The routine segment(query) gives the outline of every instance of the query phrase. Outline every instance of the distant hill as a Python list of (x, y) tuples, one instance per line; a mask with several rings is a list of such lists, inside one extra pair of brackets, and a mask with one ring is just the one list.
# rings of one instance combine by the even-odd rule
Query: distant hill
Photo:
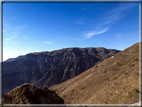
[(8, 92), (18, 86), (24, 83), (30, 83), (41, 88), (45, 86), (45, 85), (50, 86), (61, 83), (76, 76), (90, 68), (95, 65), (103, 61), (109, 57), (119, 52), (121, 52), (120, 51), (113, 49), (108, 49), (101, 47), (97, 48), (66, 48), (49, 52), (45, 52), (31, 53), (15, 58), (9, 59), (7, 61), (3, 62), (3, 82), (3, 92), (7, 93)]
[(4, 61), (5, 62), (9, 62), (17, 60), (23, 58), (25, 56), (19, 56), (16, 58), (10, 58)]
[(118, 53), (98, 64), (89, 69), (77, 76), (61, 84), (50, 87), (50, 89), (55, 90), (59, 96), (63, 98), (65, 100), (65, 104), (131, 104), (139, 102), (139, 51), (139, 43), (137, 43), (130, 47), (129, 47), (123, 51)]

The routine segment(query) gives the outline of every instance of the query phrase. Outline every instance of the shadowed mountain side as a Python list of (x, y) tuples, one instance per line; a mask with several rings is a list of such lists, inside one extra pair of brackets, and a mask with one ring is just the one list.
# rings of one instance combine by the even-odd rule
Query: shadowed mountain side
[(30, 83), (41, 88), (42, 87), (47, 85), (48, 86), (52, 86), (52, 85), (61, 83), (80, 74), (81, 73), (95, 65), (120, 51), (112, 49), (108, 49), (101, 47), (99, 48), (66, 48), (49, 52), (30, 53), (23, 56), (20, 56), (14, 59), (15, 58), (3, 62), (3, 92), (7, 93), (8, 92), (18, 86), (24, 83)]
[(6, 95), (4, 96), (2, 101), (4, 105), (5, 104), (64, 104), (64, 100), (57, 95), (54, 91), (49, 90), (47, 89), (49, 88), (45, 87), (41, 89), (33, 85), (29, 84), (25, 83), (27, 84), (20, 85), (22, 86), (17, 87), (11, 91)]
[(52, 86), (49, 89), (55, 90), (59, 96), (60, 95), (65, 101), (65, 104), (131, 104), (139, 102), (139, 92), (136, 90), (139, 90), (139, 43), (137, 43), (121, 52), (118, 53), (109, 58), (93, 67), (84, 72), (77, 76), (61, 84)]

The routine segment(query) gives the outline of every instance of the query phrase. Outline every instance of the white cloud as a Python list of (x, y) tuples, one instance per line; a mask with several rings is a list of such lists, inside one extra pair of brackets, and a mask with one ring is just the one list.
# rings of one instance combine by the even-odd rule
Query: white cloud
[(121, 12), (122, 12), (126, 10), (129, 10), (130, 9), (136, 5), (135, 3), (123, 3), (121, 4), (115, 8), (110, 11), (109, 10), (106, 14), (110, 15), (108, 14), (115, 14), (113, 13), (118, 14)]
[(7, 42), (11, 40), (17, 36), (13, 36), (11, 37), (6, 39)]
[(25, 36), (21, 36), (24, 37), (22, 38), (29, 39), (29, 38)]
[(43, 42), (43, 44), (53, 44), (53, 42), (48, 41), (44, 41), (46, 42)]
[(105, 28), (105, 29), (98, 31), (93, 31), (86, 34), (84, 35), (86, 35), (85, 38), (86, 39), (93, 37), (95, 35), (101, 34), (106, 32), (107, 30), (108, 32), (108, 28)]
[(125, 12), (135, 6), (137, 4), (129, 3), (124, 3), (122, 4), (121, 4), (117, 7), (113, 9), (112, 10), (107, 12), (105, 15), (104, 22), (103, 21), (102, 25), (107, 25), (111, 24), (111, 26), (118, 21), (124, 17), (125, 17), (126, 13)]
[(88, 39), (94, 36), (95, 35), (101, 34), (107, 32), (113, 24), (114, 24), (124, 17), (126, 14), (125, 12), (128, 10), (129, 10), (137, 4), (131, 3), (125, 3), (121, 4), (117, 7), (113, 9), (112, 10), (107, 12), (102, 20), (103, 20), (102, 23), (97, 24), (96, 29), (89, 32), (89, 33), (83, 35), (86, 35), (83, 40)]
[(7, 43), (11, 40), (17, 37), (20, 33), (21, 32), (16, 32), (13, 34), (14, 35), (8, 38), (6, 38), (6, 43)]
[(114, 39), (115, 38), (114, 40), (117, 40), (118, 42), (118, 40), (123, 41), (121, 40), (126, 40), (126, 41), (134, 37), (138, 39), (139, 37), (139, 31), (133, 31), (135, 32), (130, 32), (126, 34), (119, 34), (119, 33), (114, 35)]
[(13, 40), (19, 36), (23, 31), (26, 27), (27, 25), (16, 26), (12, 26), (4, 24), (4, 28), (3, 33), (4, 31), (3, 35), (4, 39), (4, 43), (10, 43), (8, 42), (13, 43), (9, 41)]
[(13, 41), (12, 44), (22, 43), (20, 41)]

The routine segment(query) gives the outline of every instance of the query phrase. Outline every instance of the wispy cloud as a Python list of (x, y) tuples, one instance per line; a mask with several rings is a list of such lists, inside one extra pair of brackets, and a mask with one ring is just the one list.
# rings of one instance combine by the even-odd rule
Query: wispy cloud
[(53, 44), (53, 42), (48, 41), (44, 41), (46, 42), (43, 42), (43, 44)]
[(17, 37), (20, 33), (21, 32), (15, 32), (11, 37), (7, 38), (6, 39), (6, 43), (7, 43), (11, 40)]
[(93, 37), (95, 35), (104, 33), (109, 30), (107, 29), (109, 28), (105, 28), (105, 29), (98, 31), (93, 31), (86, 34), (83, 35), (85, 35), (85, 39), (87, 39)]
[(123, 40), (124, 41), (130, 40), (128, 39), (134, 38), (138, 40), (139, 40), (139, 31), (133, 31), (135, 32), (131, 32), (122, 34), (118, 33), (113, 36), (115, 38), (112, 40), (121, 41)]
[(103, 21), (102, 25), (106, 25), (111, 24), (112, 25), (121, 19), (126, 16), (127, 13), (124, 13), (128, 10), (129, 10), (137, 4), (130, 3), (126, 3), (128, 4), (121, 4), (117, 7), (115, 8), (110, 11), (109, 11), (105, 14), (104, 23)]
[(87, 5), (81, 8), (82, 10), (83, 11), (87, 10), (93, 5)]
[(20, 41), (13, 41), (12, 44), (22, 43)]
[[(16, 26), (16, 27), (13, 26), (12, 28), (11, 26), (8, 25), (4, 25), (4, 30), (3, 31), (4, 31), (4, 43), (9, 43), (9, 42), (13, 44), (14, 43), (12, 40), (13, 40), (18, 37), (26, 27), (26, 25), (22, 25), (22, 26)], [(11, 42), (10, 41), (11, 41)]]
[(17, 36), (13, 36), (11, 37), (6, 39), (7, 42), (11, 40)]
[(24, 37), (22, 38), (29, 39), (29, 38), (25, 36), (21, 36)]
[(106, 12), (103, 19), (102, 19), (103, 21), (101, 23), (97, 24), (96, 29), (91, 31), (86, 34), (83, 35), (85, 35), (83, 40), (88, 39), (96, 35), (104, 33), (108, 31), (112, 25), (113, 25), (124, 17), (125, 17), (126, 13), (127, 15), (126, 11), (129, 10), (137, 4), (129, 3), (124, 3), (122, 4), (121, 4), (117, 7), (113, 9), (110, 11)]

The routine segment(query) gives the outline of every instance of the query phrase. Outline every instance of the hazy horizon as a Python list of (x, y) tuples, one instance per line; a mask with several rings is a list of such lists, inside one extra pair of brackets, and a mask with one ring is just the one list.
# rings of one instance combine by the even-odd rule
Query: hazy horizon
[[(39, 51), (39, 52), (29, 52), (25, 54), (19, 55), (15, 57), (11, 57), (11, 58), (16, 58), (20, 56), (23, 56), (30, 53), (40, 53), (40, 52), (52, 52), (52, 51), (55, 51), (55, 50), (52, 50), (52, 51)], [(66, 48), (100, 48), (100, 47), (66, 47)], [(56, 50), (60, 50), (65, 48), (61, 48), (61, 49), (56, 49)], [(6, 60), (10, 59), (9, 57), (8, 59), (2, 61), (6, 61)], [(123, 51), (123, 50), (119, 50), (119, 51)], [(105, 47), (102, 47), (105, 48)], [(108, 48), (111, 49), (111, 48)], [(135, 44), (135, 43), (134, 43)], [(127, 48), (128, 48), (128, 47)], [(117, 50), (117, 49), (116, 50)], [(125, 49), (124, 49), (125, 50)]]
[(62, 48), (77, 47), (83, 48), (88, 47), (103, 47), (109, 49), (116, 49), (121, 51), (134, 44), (139, 42), (139, 3), (3, 3), (3, 61), (4, 61), (10, 58), (15, 58), (21, 55), (24, 55), (28, 53), (35, 52), (50, 51), (62, 49)]

